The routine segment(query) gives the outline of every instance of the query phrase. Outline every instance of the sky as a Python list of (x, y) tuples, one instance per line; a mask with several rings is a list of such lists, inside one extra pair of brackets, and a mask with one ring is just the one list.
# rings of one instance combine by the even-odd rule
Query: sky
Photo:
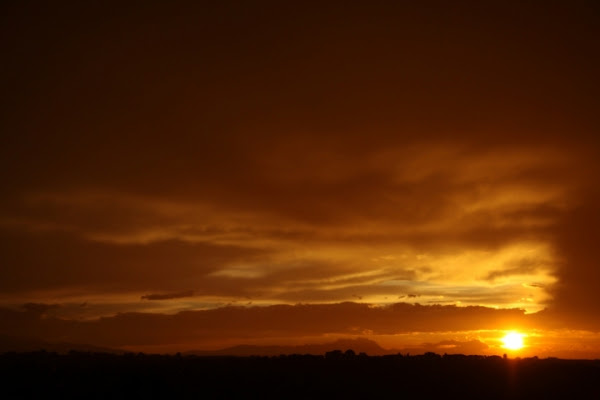
[(182, 2), (6, 2), (0, 6), (1, 86), (0, 213), (0, 335), (152, 351), (213, 349), (240, 344), (294, 344), (327, 342), (339, 338), (367, 337), (390, 349), (427, 348), (494, 354), (505, 351), (498, 345), (504, 330), (519, 330), (528, 336), (522, 355), (600, 358), (600, 268), (597, 246), (600, 235), (600, 163), (599, 78), (600, 8), (593, 1), (385, 2)]

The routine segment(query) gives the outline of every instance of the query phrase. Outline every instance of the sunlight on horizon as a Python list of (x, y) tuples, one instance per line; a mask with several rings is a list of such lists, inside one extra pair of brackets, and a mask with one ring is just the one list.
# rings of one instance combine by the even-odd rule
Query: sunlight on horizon
[(505, 336), (501, 339), (503, 343), (502, 347), (509, 350), (521, 350), (524, 346), (524, 339), (525, 335), (521, 333), (513, 331), (510, 331), (505, 334)]

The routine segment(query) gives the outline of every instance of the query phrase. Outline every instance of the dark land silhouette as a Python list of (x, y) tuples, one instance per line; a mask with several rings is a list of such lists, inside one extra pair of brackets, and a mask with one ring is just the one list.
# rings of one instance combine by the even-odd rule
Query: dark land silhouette
[(43, 351), (23, 353), (10, 352), (0, 355), (0, 374), (4, 398), (79, 398), (94, 399), (117, 398), (198, 398), (206, 399), (253, 398), (303, 399), (326, 398), (340, 399), (349, 398), (456, 398), (501, 399), (600, 398), (600, 360), (575, 360), (526, 358), (514, 359), (492, 356), (442, 355), (434, 353), (413, 356), (404, 354), (373, 356), (351, 350), (334, 350), (322, 355), (294, 355), (239, 357), (228, 356), (154, 355), (139, 353), (116, 354), (72, 351), (66, 354)]

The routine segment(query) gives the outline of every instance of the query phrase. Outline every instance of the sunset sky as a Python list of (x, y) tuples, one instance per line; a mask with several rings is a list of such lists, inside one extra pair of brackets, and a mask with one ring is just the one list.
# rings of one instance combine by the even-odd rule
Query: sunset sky
[(525, 333), (526, 348), (513, 354), (600, 359), (600, 7), (592, 1), (352, 2), (343, 1), (49, 2), (6, 1), (0, 6), (2, 102), (0, 112), (0, 336), (158, 352), (221, 348), (241, 344), (287, 344), (324, 343), (341, 338), (368, 338), (387, 348), (502, 355), (501, 338), (509, 329)]

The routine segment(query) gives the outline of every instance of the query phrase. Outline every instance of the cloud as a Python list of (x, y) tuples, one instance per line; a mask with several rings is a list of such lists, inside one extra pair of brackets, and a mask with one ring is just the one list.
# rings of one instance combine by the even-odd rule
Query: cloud
[(445, 340), (435, 343), (423, 343), (417, 346), (402, 349), (398, 352), (405, 354), (407, 353), (412, 354), (417, 354), (429, 352), (440, 354), (463, 354), (467, 355), (472, 354), (479, 354), (477, 355), (485, 354), (489, 346), (481, 341), (479, 340), (462, 341), (452, 340)]
[(333, 334), (392, 334), (414, 332), (440, 332), (453, 330), (502, 329), (508, 326), (527, 326), (529, 317), (520, 310), (496, 310), (483, 307), (427, 306), (399, 303), (384, 307), (374, 307), (367, 304), (349, 303), (280, 305), (261, 307), (228, 307), (199, 311), (186, 311), (171, 315), (152, 313), (127, 313), (84, 321), (80, 320), (25, 318), (23, 312), (2, 310), (2, 334), (15, 336), (24, 335), (28, 332), (39, 332), (44, 340), (65, 340), (76, 343), (87, 343), (106, 346), (156, 345), (178, 343), (183, 347), (193, 345), (197, 346), (222, 342), (226, 339), (279, 338), (286, 337), (317, 336)]
[(1, 304), (87, 301), (86, 296), (106, 295), (100, 315), (107, 315), (114, 297), (113, 311), (141, 311), (160, 306), (139, 300), (194, 290), (194, 298), (181, 297), (179, 310), (251, 299), (256, 304), (348, 301), (360, 297), (368, 303), (386, 304), (409, 293), (419, 293), (422, 304), (437, 302), (537, 310), (550, 305), (566, 317), (580, 311), (579, 322), (597, 314), (597, 259), (591, 238), (597, 237), (598, 99), (594, 78), (599, 68), (594, 13), (576, 6), (549, 8), (543, 16), (523, 6), (518, 22), (513, 6), (485, 6), (477, 11), (432, 13), (419, 5), (363, 9), (325, 5), (316, 13), (308, 7), (297, 8), (292, 19), (280, 10), (216, 6), (185, 14), (127, 8), (117, 15), (102, 6), (87, 5), (65, 14), (54, 8), (35, 16), (19, 5), (10, 9), (3, 31), (6, 73), (0, 78), (9, 100), (0, 109), (1, 130), (8, 133), (0, 149), (0, 176), (4, 189), (0, 204)]
[[(480, 149), (464, 144), (444, 147), (442, 142), (373, 149), (357, 156), (355, 148), (330, 148), (332, 159), (322, 156), (306, 161), (281, 141), (265, 144), (266, 148), (282, 148), (288, 159), (272, 158), (249, 153), (242, 157), (253, 161), (244, 173), (253, 186), (233, 184), (239, 167), (224, 172), (221, 180), (199, 192), (192, 186), (184, 196), (136, 193), (140, 188), (132, 185), (127, 191), (102, 188), (30, 194), (11, 203), (3, 225), (7, 240), (7, 255), (14, 265), (9, 286), (14, 290), (62, 289), (72, 287), (128, 292), (182, 292), (192, 286), (199, 296), (219, 297), (226, 302), (242, 297), (260, 297), (265, 301), (349, 301), (357, 295), (371, 302), (384, 302), (401, 294), (385, 285), (393, 281), (404, 281), (405, 286), (418, 286), (424, 283), (446, 285), (444, 299), (425, 300), (470, 303), (468, 297), (458, 296), (453, 288), (509, 275), (503, 271), (526, 251), (533, 262), (548, 261), (549, 268), (524, 271), (522, 280), (551, 284), (552, 260), (547, 251), (548, 232), (564, 210), (551, 204), (567, 199), (567, 189), (556, 182), (537, 178), (539, 171), (554, 171), (558, 166), (569, 165), (570, 158), (545, 147), (535, 158), (512, 145), (480, 154)], [(538, 311), (547, 298), (535, 296), (531, 305), (519, 299), (532, 297), (524, 291), (510, 301), (497, 296), (504, 281), (498, 283), (484, 304), (524, 307)], [(482, 177), (467, 167), (471, 163), (494, 173), (487, 184), (480, 184)], [(45, 278), (33, 283), (17, 271), (33, 273), (37, 267)], [(321, 177), (319, 163), (326, 164), (327, 175)], [(524, 282), (510, 281), (514, 292)], [(15, 250), (27, 247), (33, 250), (17, 254)], [(395, 158), (404, 160), (402, 164), (392, 164)], [(50, 251), (49, 242), (61, 251)], [(419, 174), (409, 173), (414, 166)]]
[(515, 275), (528, 275), (537, 272), (545, 263), (541, 260), (522, 259), (516, 262), (510, 263), (503, 268), (498, 270), (493, 270), (487, 275), (485, 279), (494, 281), (497, 278), (501, 277), (505, 277)]
[[(561, 259), (558, 275), (559, 283), (551, 289), (557, 301), (551, 305), (554, 311), (560, 313), (565, 320), (588, 326), (596, 326), (594, 315), (599, 312), (600, 296), (598, 285), (600, 281), (600, 270), (598, 262), (598, 248), (596, 239), (600, 236), (600, 210), (598, 206), (600, 202), (600, 196), (596, 190), (586, 195), (577, 207), (567, 214), (561, 224), (561, 229), (557, 232), (556, 243), (557, 251)], [(589, 171), (599, 173), (598, 169)]]
[(187, 297), (191, 297), (195, 294), (193, 290), (177, 292), (170, 293), (154, 294), (150, 294), (141, 296), (142, 301), (143, 300), (167, 300), (183, 298)]
[(23, 307), (27, 312), (40, 316), (44, 316), (45, 315), (50, 311), (61, 307), (60, 306), (59, 304), (55, 304), (33, 303), (27, 303), (23, 305)]

